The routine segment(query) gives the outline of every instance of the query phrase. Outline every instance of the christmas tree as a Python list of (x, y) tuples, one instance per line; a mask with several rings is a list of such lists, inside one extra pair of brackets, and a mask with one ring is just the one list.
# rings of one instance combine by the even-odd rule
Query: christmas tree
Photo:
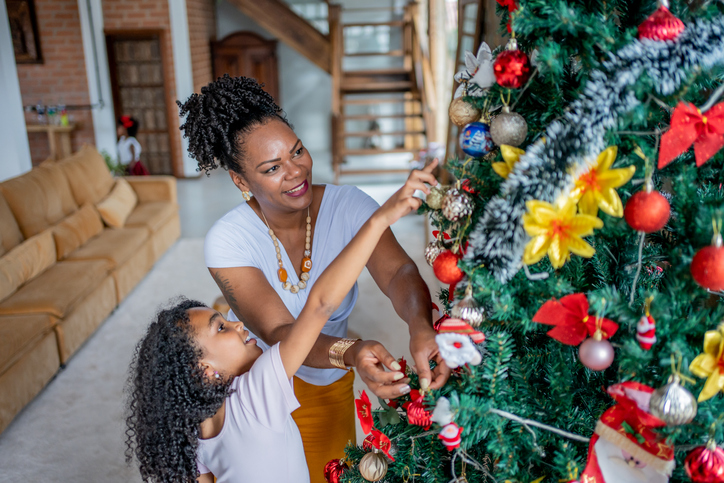
[(724, 452), (715, 445), (724, 442), (724, 346), (724, 250), (720, 234), (724, 215), (724, 102), (724, 4), (708, 0), (665, 2), (617, 0), (500, 0), (501, 29), (511, 32), (511, 43), (469, 54), (467, 69), (456, 76), (463, 86), (450, 108), (451, 120), (462, 125), (461, 146), (468, 156), (447, 161), (454, 180), (451, 186), (434, 190), (423, 207), (440, 232), (425, 253), (439, 279), (451, 287), (440, 294), (440, 306), (450, 316), (437, 321), (439, 347), (453, 374), (444, 388), (385, 402), (382, 410), (372, 412), (365, 394), (356, 403), (368, 437), (363, 447), (348, 447), (346, 459), (328, 464), (327, 481), (504, 482), (545, 482), (724, 481)]

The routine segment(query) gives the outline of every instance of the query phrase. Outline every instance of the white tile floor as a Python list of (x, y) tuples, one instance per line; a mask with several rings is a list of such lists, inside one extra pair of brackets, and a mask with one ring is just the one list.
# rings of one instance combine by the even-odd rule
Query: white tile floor
[[(208, 177), (204, 175), (195, 179), (178, 180), (178, 188), (182, 233), (182, 237), (187, 238), (203, 237), (214, 222), (225, 213), (242, 201), (241, 194), (231, 181), (225, 171), (218, 170)], [(355, 309), (351, 315), (349, 325), (352, 336), (380, 341), (395, 357), (404, 356), (409, 362), (409, 337), (406, 324), (397, 316), (388, 298), (381, 293), (366, 269), (359, 279), (359, 297)], [(424, 260), (425, 234), (426, 224), (424, 218), (413, 214), (404, 218), (393, 226), (393, 232), (404, 249), (416, 263), (423, 277), (430, 288), (434, 302), (440, 286), (431, 269)], [(384, 184), (357, 184), (358, 187), (367, 193), (379, 203), (383, 202), (403, 184), (405, 177), (391, 178), (387, 177)], [(356, 393), (364, 389), (364, 385), (358, 377), (355, 384)], [(358, 426), (358, 438), (362, 434)]]

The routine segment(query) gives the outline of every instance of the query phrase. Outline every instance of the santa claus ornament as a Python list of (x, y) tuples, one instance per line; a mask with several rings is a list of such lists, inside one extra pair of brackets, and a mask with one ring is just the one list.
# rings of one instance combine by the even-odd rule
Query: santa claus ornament
[(628, 381), (608, 387), (608, 393), (613, 397), (617, 404), (605, 411), (597, 423), (594, 434), (590, 440), (587, 464), (580, 480), (592, 483), (667, 483), (675, 466), (673, 446), (667, 444), (665, 439), (654, 432), (654, 428), (665, 426), (664, 422), (649, 413), (649, 402), (654, 389), (648, 386), (632, 381)]
[(636, 327), (637, 333), (636, 338), (641, 348), (647, 351), (650, 350), (653, 345), (657, 340), (656, 335), (656, 324), (654, 319), (650, 314), (650, 304), (652, 300), (652, 296), (646, 299), (645, 308), (645, 315), (641, 317)]

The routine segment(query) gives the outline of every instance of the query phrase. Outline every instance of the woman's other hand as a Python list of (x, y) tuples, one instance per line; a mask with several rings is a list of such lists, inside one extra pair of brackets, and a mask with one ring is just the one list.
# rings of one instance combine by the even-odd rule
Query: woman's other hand
[[(416, 331), (411, 331), (410, 344), (410, 350), (420, 382), (421, 389), (425, 390), (430, 389), (438, 389), (444, 385), (450, 376), (451, 372), (440, 355), (438, 346), (435, 340), (436, 331), (430, 326), (425, 324), (419, 324)], [(431, 371), (429, 365), (429, 360), (434, 360), (437, 364), (435, 368)]]
[[(345, 354), (345, 360), (353, 365), (363, 381), (376, 396), (385, 399), (393, 399), (410, 392), (409, 381), (401, 371), (401, 367), (394, 357), (379, 342), (372, 340), (356, 342)], [(386, 371), (385, 368), (389, 369), (391, 372)]]

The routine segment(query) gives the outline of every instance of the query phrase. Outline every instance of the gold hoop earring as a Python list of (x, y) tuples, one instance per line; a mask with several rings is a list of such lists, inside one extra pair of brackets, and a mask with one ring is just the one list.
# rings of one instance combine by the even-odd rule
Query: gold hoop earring
[(252, 195), (250, 191), (242, 191), (242, 196), (247, 202), (251, 200)]

